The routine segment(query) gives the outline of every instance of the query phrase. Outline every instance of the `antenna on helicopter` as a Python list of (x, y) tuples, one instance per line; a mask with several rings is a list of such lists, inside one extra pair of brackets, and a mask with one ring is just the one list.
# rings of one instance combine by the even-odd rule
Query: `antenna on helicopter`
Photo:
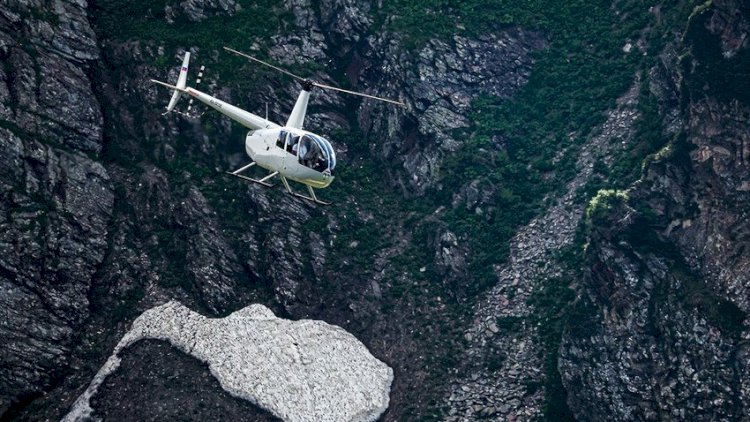
[(302, 82), (303, 88), (308, 92), (313, 86), (325, 89), (329, 89), (341, 92), (386, 102), (406, 107), (406, 105), (402, 102), (388, 99), (367, 94), (348, 90), (329, 85), (318, 83), (294, 74), (288, 71), (261, 60), (249, 55), (225, 46), (224, 49), (228, 51), (269, 67), (294, 78)]
[[(192, 111), (194, 102), (194, 98), (191, 97), (188, 103), (187, 109), (185, 113), (179, 112), (179, 113), (191, 118), (196, 119), (201, 118), (205, 111), (200, 113), (199, 115), (197, 111), (194, 112)], [(199, 88), (202, 81), (205, 69), (205, 65), (201, 65), (195, 83), (195, 89)]]

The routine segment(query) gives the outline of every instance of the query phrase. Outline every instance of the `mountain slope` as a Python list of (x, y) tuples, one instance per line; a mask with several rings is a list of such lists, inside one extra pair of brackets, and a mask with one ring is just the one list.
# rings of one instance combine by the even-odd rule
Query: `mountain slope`
[[(573, 1), (488, 2), (439, 0), (375, 2), (348, 0), (264, 2), (197, 0), (122, 3), (100, 0), (44, 3), (19, 1), (0, 6), (0, 139), (6, 152), (1, 159), (0, 303), (6, 311), (0, 335), (11, 340), (0, 346), (0, 412), (7, 419), (58, 419), (86, 386), (134, 318), (144, 310), (174, 298), (206, 315), (224, 316), (251, 303), (263, 303), (281, 317), (321, 319), (350, 331), (395, 371), (389, 409), (382, 420), (508, 418), (660, 418), (710, 415), (732, 417), (744, 416), (745, 235), (747, 90), (743, 80), (747, 54), (747, 9), (741, 2)], [(340, 155), (337, 181), (320, 196), (336, 202), (331, 208), (311, 207), (281, 193), (227, 179), (221, 172), (244, 165), (243, 130), (212, 112), (195, 119), (161, 113), (169, 94), (146, 79), (174, 80), (184, 50), (193, 52), (191, 82), (199, 65), (207, 66), (200, 88), (244, 108), (283, 122), (299, 91), (294, 82), (221, 52), (224, 45), (252, 52), (293, 71), (335, 85), (405, 100), (406, 110), (315, 90), (305, 126), (330, 138)], [(709, 355), (718, 361), (693, 384), (678, 372)], [(166, 407), (177, 406), (182, 393), (171, 396), (165, 383), (153, 382)], [(181, 372), (201, 379), (204, 370), (193, 364)], [(597, 193), (599, 189), (627, 189), (627, 194)], [(96, 410), (106, 417), (108, 400)]]

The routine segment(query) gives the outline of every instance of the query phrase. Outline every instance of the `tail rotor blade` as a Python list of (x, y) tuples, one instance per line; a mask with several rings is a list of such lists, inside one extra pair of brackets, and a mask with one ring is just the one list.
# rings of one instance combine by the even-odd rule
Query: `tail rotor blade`
[(188, 68), (190, 57), (190, 52), (186, 52), (184, 56), (183, 62), (179, 73), (178, 80), (176, 84), (177, 89), (174, 92), (167, 107), (167, 112), (172, 111), (180, 98), (182, 90), (186, 87), (186, 83)]

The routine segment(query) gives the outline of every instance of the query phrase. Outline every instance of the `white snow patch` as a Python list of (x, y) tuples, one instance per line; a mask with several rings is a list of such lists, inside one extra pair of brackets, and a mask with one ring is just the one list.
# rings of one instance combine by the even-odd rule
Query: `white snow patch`
[(374, 421), (388, 408), (393, 372), (391, 368), (371, 355), (365, 346), (352, 335), (339, 327), (315, 320), (294, 321), (277, 318), (271, 310), (261, 305), (251, 305), (224, 318), (208, 318), (192, 311), (175, 300), (146, 311), (139, 316), (115, 348), (113, 353), (96, 375), (85, 392), (76, 401), (62, 422), (91, 420), (93, 411), (90, 400), (104, 380), (118, 368), (121, 361), (119, 354), (123, 349), (142, 339), (157, 339), (169, 341), (172, 345), (206, 363), (223, 388), (231, 394), (250, 401), (287, 421)]

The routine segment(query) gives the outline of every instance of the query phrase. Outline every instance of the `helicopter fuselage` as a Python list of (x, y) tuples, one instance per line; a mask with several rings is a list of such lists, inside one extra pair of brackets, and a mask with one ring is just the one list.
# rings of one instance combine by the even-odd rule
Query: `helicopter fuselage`
[[(173, 94), (167, 106), (166, 112), (171, 112), (182, 95), (185, 94), (205, 104), (249, 129), (245, 142), (245, 148), (252, 162), (227, 174), (268, 187), (274, 186), (267, 182), (278, 175), (288, 193), (317, 204), (329, 205), (329, 203), (319, 200), (314, 192), (314, 188), (324, 188), (329, 186), (334, 178), (333, 173), (336, 166), (336, 154), (330, 142), (321, 136), (302, 129), (304, 122), (311, 90), (314, 86), (383, 101), (404, 106), (404, 103), (319, 83), (305, 79), (265, 62), (235, 50), (225, 47), (229, 51), (289, 75), (302, 82), (302, 88), (286, 123), (282, 126), (252, 113), (186, 85), (190, 54), (186, 51), (175, 86), (151, 78), (152, 82), (172, 90)], [(254, 179), (241, 173), (257, 165), (267, 170), (271, 173), (259, 179)], [(287, 179), (306, 185), (309, 196), (297, 193), (292, 190)]]
[[(295, 128), (285, 127), (279, 128), (261, 129), (248, 132), (245, 142), (245, 149), (250, 158), (263, 168), (270, 171), (277, 171), (286, 178), (316, 188), (324, 188), (330, 185), (334, 178), (330, 169), (315, 170), (310, 163), (306, 163), (299, 148), (292, 149), (291, 142), (295, 137), (299, 140), (306, 136), (314, 137), (319, 141), (328, 142), (310, 132)], [(327, 160), (332, 159), (328, 156)]]

